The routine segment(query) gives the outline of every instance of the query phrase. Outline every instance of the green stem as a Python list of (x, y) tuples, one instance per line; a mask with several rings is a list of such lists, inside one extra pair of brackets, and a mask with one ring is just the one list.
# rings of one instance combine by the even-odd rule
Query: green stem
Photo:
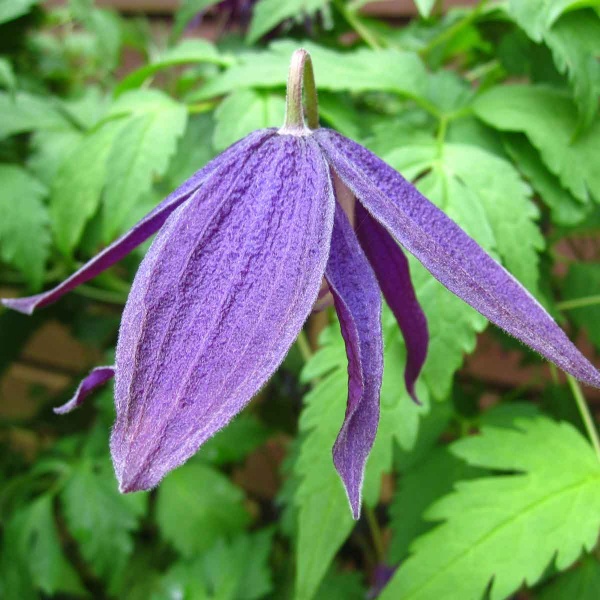
[(313, 352), (310, 346), (308, 339), (304, 330), (301, 330), (297, 338), (296, 343), (299, 351), (305, 363), (309, 361), (313, 357)]
[(318, 129), (319, 125), (317, 92), (315, 82), (312, 61), (308, 52), (302, 48), (294, 52), (291, 59), (286, 94), (286, 111), (284, 125), (280, 130), (282, 134), (305, 135), (309, 134), (311, 130)]
[(377, 561), (382, 564), (385, 560), (385, 547), (380, 527), (377, 518), (373, 509), (369, 507), (363, 507), (373, 542), (374, 547), (377, 557)]
[(600, 461), (600, 439), (594, 421), (584, 397), (580, 386), (576, 379), (567, 373), (567, 379), (578, 408), (580, 414), (593, 447), (598, 458)]
[(194, 104), (187, 105), (187, 110), (189, 114), (199, 114), (211, 111), (218, 105), (218, 102), (212, 100), (210, 101), (206, 101)]
[(449, 40), (473, 22), (479, 15), (482, 11), (486, 3), (486, 0), (482, 0), (476, 8), (469, 12), (461, 19), (432, 39), (427, 45), (420, 49), (418, 53), (422, 57), (426, 57), (433, 49)]
[(360, 20), (355, 11), (351, 10), (348, 6), (346, 6), (343, 0), (336, 0), (335, 3), (336, 7), (350, 26), (371, 49), (380, 49), (381, 47), (378, 41), (365, 25)]
[(448, 123), (448, 116), (444, 115), (440, 117), (439, 126), (436, 139), (437, 145), (438, 154), (438, 158), (442, 159), (443, 148), (446, 136)]
[(561, 310), (568, 310), (585, 307), (592, 306), (600, 304), (600, 295), (594, 295), (592, 296), (584, 297), (576, 299), (570, 300), (565, 301), (557, 303), (557, 308)]
[(79, 295), (90, 299), (112, 304), (125, 305), (128, 296), (116, 292), (105, 290), (86, 285), (80, 285), (72, 291)]

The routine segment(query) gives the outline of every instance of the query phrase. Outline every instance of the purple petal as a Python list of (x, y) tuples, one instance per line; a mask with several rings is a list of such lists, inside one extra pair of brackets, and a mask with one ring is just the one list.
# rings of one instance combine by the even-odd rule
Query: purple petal
[(104, 384), (115, 376), (115, 368), (112, 366), (95, 367), (82, 381), (79, 385), (73, 397), (66, 403), (61, 406), (53, 409), (56, 414), (64, 414), (70, 412), (81, 405), (85, 399), (98, 387)]
[(188, 459), (204, 441), (227, 424), (249, 401), (280, 364), (298, 334), (317, 297), (328, 256), (333, 218), (334, 199), (328, 170), (319, 148), (312, 139), (278, 134), (263, 144), (244, 162), (231, 166), (207, 182), (198, 196), (178, 209), (168, 220), (151, 247), (136, 276), (125, 310), (117, 348), (117, 373), (115, 391), (117, 418), (111, 441), (113, 459), (122, 492), (152, 488), (168, 472)]
[(191, 197), (203, 183), (223, 165), (243, 152), (257, 147), (274, 134), (274, 130), (262, 130), (253, 133), (234, 145), (195, 174), (171, 194), (126, 233), (98, 254), (67, 279), (51, 290), (34, 296), (11, 299), (1, 299), (2, 304), (19, 312), (31, 315), (35, 309), (43, 307), (54, 302), (71, 290), (93, 278), (119, 261), (156, 232), (175, 209)]
[(356, 234), (373, 269), (385, 298), (396, 319), (404, 337), (407, 353), (405, 372), (405, 382), (407, 390), (415, 402), (420, 405), (415, 392), (415, 383), (426, 359), (429, 338), (426, 318), (417, 300), (410, 276), (408, 261), (402, 250), (389, 234), (358, 202), (356, 208)]
[(312, 136), (318, 141), (331, 165), (372, 216), (388, 230), (395, 239), (420, 260), (425, 267), (446, 287), (497, 325), (525, 343), (570, 374), (590, 385), (600, 388), (600, 374), (576, 348), (533, 296), (507, 271), (495, 261), (457, 225), (394, 170), (365, 148), (330, 130), (320, 129)]
[(381, 296), (376, 278), (339, 203), (336, 207), (330, 254), (325, 275), (333, 294), (335, 307), (339, 318), (348, 356), (348, 374), (349, 378), (348, 401), (344, 422), (333, 448), (334, 464), (345, 486), (354, 518), (360, 517), (361, 491), (366, 461), (375, 439), (379, 417), (379, 399), (383, 370), (383, 342), (381, 326)]

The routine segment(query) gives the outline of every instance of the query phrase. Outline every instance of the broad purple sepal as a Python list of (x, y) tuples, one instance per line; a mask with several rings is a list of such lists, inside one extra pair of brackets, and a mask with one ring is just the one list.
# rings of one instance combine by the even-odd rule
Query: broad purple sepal
[(81, 405), (88, 396), (97, 388), (103, 385), (115, 376), (115, 366), (103, 366), (94, 368), (80, 383), (73, 397), (66, 403), (53, 409), (56, 414), (64, 414), (70, 412)]
[(381, 294), (374, 274), (350, 224), (341, 206), (337, 203), (329, 259), (325, 275), (333, 295), (335, 308), (339, 318), (348, 358), (348, 399), (344, 423), (336, 440), (333, 451), (334, 464), (345, 486), (354, 518), (358, 519), (360, 515), (362, 484), (366, 462), (376, 435), (379, 418), (379, 401), (383, 372), (383, 340), (381, 326)]
[(152, 488), (170, 471), (192, 456), (201, 444), (229, 422), (245, 406), (278, 367), (297, 336), (318, 295), (329, 252), (333, 217), (334, 199), (327, 166), (316, 143), (311, 138), (276, 135), (250, 153), (240, 153), (237, 162), (224, 166), (202, 187), (199, 194), (172, 214), (154, 241), (135, 278), (123, 316), (116, 356), (118, 366), (115, 389), (117, 418), (111, 441), (112, 456), (122, 492)]
[(362, 247), (374, 271), (386, 301), (395, 317), (404, 338), (407, 352), (405, 371), (405, 385), (411, 397), (416, 403), (420, 404), (415, 391), (415, 384), (426, 359), (429, 337), (426, 318), (417, 299), (411, 279), (408, 261), (403, 251), (390, 235), (358, 202), (356, 208), (356, 232)]
[(38, 308), (51, 304), (73, 289), (98, 275), (119, 261), (159, 230), (169, 216), (183, 203), (192, 197), (206, 180), (222, 165), (229, 161), (240, 153), (257, 146), (274, 134), (274, 130), (261, 130), (253, 133), (231, 147), (209, 163), (185, 182), (128, 231), (98, 254), (56, 287), (43, 293), (28, 297), (4, 299), (0, 300), (3, 305), (19, 312), (30, 315)]
[(330, 130), (320, 129), (314, 135), (332, 167), (370, 214), (404, 247), (410, 252), (446, 287), (494, 323), (535, 350), (565, 371), (587, 384), (600, 388), (600, 374), (577, 349), (543, 308), (515, 278), (491, 257), (455, 223), (392, 168), (362, 146)]

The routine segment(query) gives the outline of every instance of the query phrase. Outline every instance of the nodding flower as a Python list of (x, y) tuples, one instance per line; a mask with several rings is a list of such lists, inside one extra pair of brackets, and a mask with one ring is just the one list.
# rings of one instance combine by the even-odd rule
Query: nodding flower
[(29, 314), (110, 267), (153, 234), (158, 232), (134, 279), (121, 322), (115, 366), (97, 368), (87, 376), (70, 402), (55, 411), (61, 413), (74, 409), (97, 386), (115, 376), (116, 423), (111, 438), (112, 457), (122, 493), (152, 488), (170, 471), (185, 462), (207, 440), (239, 413), (280, 365), (311, 312), (331, 293), (347, 349), (349, 386), (346, 414), (333, 449), (333, 461), (346, 489), (354, 518), (359, 516), (364, 468), (378, 428), (383, 361), (381, 314), (382, 294), (396, 318), (407, 345), (406, 388), (416, 401), (414, 386), (427, 354), (428, 328), (412, 286), (404, 249), (413, 255), (447, 288), (501, 328), (583, 382), (600, 388), (600, 375), (541, 306), (518, 281), (410, 183), (367, 149), (331, 130), (319, 127), (315, 84), (309, 54), (300, 49), (292, 55), (287, 94), (287, 110), (283, 128), (256, 131), (226, 150), (171, 194), (135, 226), (57, 287), (34, 297), (2, 300), (7, 307)]

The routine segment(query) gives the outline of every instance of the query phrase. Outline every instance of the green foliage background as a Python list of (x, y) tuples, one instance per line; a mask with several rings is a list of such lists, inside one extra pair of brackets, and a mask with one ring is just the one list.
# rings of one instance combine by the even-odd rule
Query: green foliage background
[[(420, 17), (398, 27), (362, 15), (363, 0), (257, 0), (246, 31), (225, 30), (215, 44), (188, 34), (198, 12), (224, 8), (212, 0), (184, 0), (171, 25), (153, 31), (145, 18), (124, 18), (87, 0), (73, 0), (51, 11), (35, 0), (0, 0), (0, 290), (23, 295), (57, 282), (127, 228), (213, 156), (254, 129), (282, 124), (288, 60), (300, 45), (312, 52), (323, 123), (364, 144), (411, 180), (505, 266), (578, 338), (600, 351), (600, 137), (600, 3), (596, 0), (510, 0), (445, 11), (442, 2), (416, 0)], [(475, 370), (461, 370), (466, 355), (474, 352), (487, 321), (437, 283), (416, 261), (410, 261), (414, 282), (429, 323), (432, 344), (418, 390), (423, 406), (414, 406), (403, 386), (404, 343), (391, 314), (384, 312), (385, 360), (381, 424), (366, 473), (364, 516), (354, 523), (330, 453), (345, 412), (347, 359), (334, 313), (326, 313), (318, 340), (294, 346), (279, 373), (248, 409), (151, 493), (119, 495), (108, 454), (108, 437), (113, 418), (112, 391), (107, 388), (75, 414), (58, 418), (49, 409), (63, 400), (38, 390), (38, 411), (32, 420), (0, 420), (0, 598), (253, 599), (263, 598), (330, 599), (469, 600), (510, 598), (520, 590), (529, 599), (599, 598), (600, 453), (576, 383), (543, 376), (540, 368), (519, 388), (496, 387)], [(31, 336), (48, 322), (58, 320), (78, 339), (110, 360), (128, 287), (144, 250), (33, 318), (0, 311), (0, 372), (10, 368)], [(259, 454), (274, 446), (284, 453), (278, 490), (265, 497), (238, 475)], [(494, 330), (486, 334), (529, 366), (542, 361)], [(38, 441), (35, 456), (26, 457), (13, 446), (13, 432), (24, 432)], [(136, 70), (122, 68), (126, 52), (142, 58)], [(384, 588), (384, 566), (397, 568)], [(493, 408), (482, 399), (493, 394)]]

